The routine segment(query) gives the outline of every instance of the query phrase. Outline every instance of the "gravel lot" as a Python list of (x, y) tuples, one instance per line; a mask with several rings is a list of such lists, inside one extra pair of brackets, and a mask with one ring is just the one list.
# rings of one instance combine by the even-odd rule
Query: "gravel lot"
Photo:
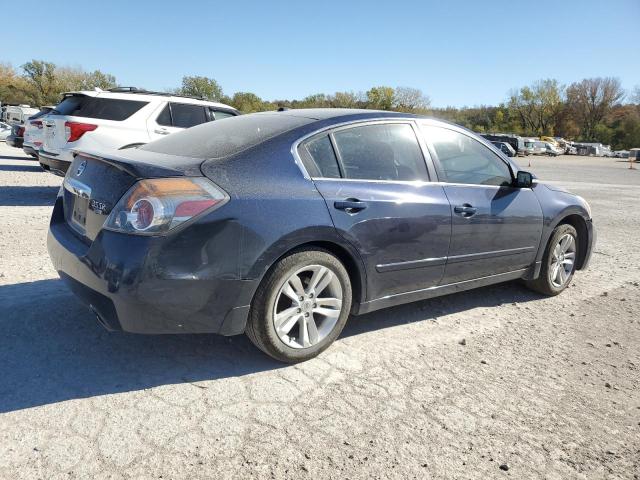
[(190, 336), (140, 336), (105, 332), (59, 281), (50, 264), (45, 243), (49, 212), (62, 179), (46, 173), (19, 151), (0, 143), (0, 478), (364, 478), (615, 478), (638, 479), (640, 470), (640, 170), (627, 171), (628, 164), (611, 159), (570, 157), (534, 158), (529, 169), (545, 180), (558, 181), (591, 202), (599, 239), (589, 270), (578, 273), (569, 289), (557, 298), (545, 298), (511, 283), (395, 308), (351, 319), (340, 340), (321, 357), (300, 365), (283, 367), (258, 352), (244, 337)]

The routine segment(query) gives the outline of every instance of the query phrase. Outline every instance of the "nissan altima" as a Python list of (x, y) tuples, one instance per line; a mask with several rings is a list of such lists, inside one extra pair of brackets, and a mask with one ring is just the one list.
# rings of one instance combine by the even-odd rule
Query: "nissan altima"
[(541, 183), (484, 139), (463, 128), (441, 121), (403, 113), (334, 109), (303, 109), (245, 115), (198, 126), (137, 148), (108, 154), (88, 151), (78, 152), (65, 178), (53, 210), (48, 238), (49, 255), (60, 276), (107, 329), (139, 333), (217, 333), (225, 336), (246, 333), (257, 347), (282, 362), (299, 362), (318, 355), (338, 337), (349, 316), (496, 283), (517, 280), (546, 295), (557, 295), (570, 284), (575, 271), (586, 268), (596, 238), (589, 207), (583, 199), (555, 186)]

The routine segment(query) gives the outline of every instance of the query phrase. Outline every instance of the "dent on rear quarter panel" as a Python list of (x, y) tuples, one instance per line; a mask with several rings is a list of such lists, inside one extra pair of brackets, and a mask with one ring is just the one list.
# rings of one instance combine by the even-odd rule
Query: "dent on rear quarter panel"
[(292, 132), (252, 148), (233, 157), (205, 162), (202, 167), (203, 173), (228, 193), (231, 200), (219, 210), (239, 224), (239, 228), (234, 250), (239, 258), (238, 273), (240, 279), (260, 279), (277, 258), (298, 245), (312, 241), (327, 240), (335, 236), (335, 230), (325, 203), (312, 181), (305, 179), (293, 158), (290, 149), (298, 134)]

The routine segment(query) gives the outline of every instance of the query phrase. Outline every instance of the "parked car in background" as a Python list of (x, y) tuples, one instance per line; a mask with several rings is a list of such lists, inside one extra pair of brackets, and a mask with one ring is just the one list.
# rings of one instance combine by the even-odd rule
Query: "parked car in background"
[(617, 158), (629, 158), (629, 151), (627, 150), (620, 150), (618, 151), (614, 151), (614, 157)]
[(47, 242), (54, 268), (77, 296), (87, 304), (105, 328), (140, 333), (216, 333), (228, 336), (245, 332), (257, 347), (282, 362), (299, 362), (317, 356), (337, 338), (351, 315), (520, 278), (531, 288), (546, 295), (558, 295), (571, 283), (574, 272), (586, 267), (596, 238), (588, 203), (558, 187), (536, 182), (485, 140), (466, 129), (448, 123), (401, 113), (340, 109), (307, 109), (251, 114), (200, 125), (137, 148), (105, 153), (79, 151), (74, 159), (54, 205)]
[(550, 142), (543, 142), (545, 145), (545, 149), (544, 154), (548, 156), (558, 156), (564, 153), (562, 149), (557, 146), (558, 145)]
[(640, 148), (633, 148), (629, 150), (629, 154), (627, 158), (629, 158), (629, 161), (640, 162)]
[(547, 149), (546, 148), (546, 143), (541, 141), (534, 141), (532, 147), (534, 156), (535, 155), (542, 155), (546, 154)]
[(23, 146), (23, 150), (26, 154), (38, 159), (38, 152), (43, 143), (43, 118), (55, 107), (51, 106), (45, 106), (40, 109), (40, 111), (28, 119), (25, 123)]
[(525, 146), (523, 138), (517, 135), (500, 133), (489, 133), (485, 134), (480, 135), (490, 141), (503, 142), (509, 144), (518, 156), (525, 156), (530, 153)]
[(62, 101), (43, 120), (43, 144), (38, 153), (40, 163), (44, 169), (59, 175), (64, 175), (79, 149), (101, 152), (138, 147), (161, 137), (204, 123), (240, 115), (233, 107), (219, 103), (165, 93), (153, 92), (127, 87), (113, 89), (106, 91), (85, 91), (65, 93)]
[(7, 136), (11, 133), (11, 126), (8, 124), (4, 122), (0, 122), (0, 141), (6, 141)]
[(24, 125), (15, 124), (11, 126), (11, 133), (7, 136), (5, 141), (9, 146), (17, 148), (22, 148), (23, 144), (23, 137), (25, 128)]
[(39, 109), (31, 107), (28, 105), (20, 105), (16, 106), (7, 106), (4, 114), (5, 116), (5, 122), (11, 124), (24, 124), (27, 120), (30, 117), (37, 113), (38, 113)]
[(511, 145), (505, 142), (490, 142), (509, 157), (513, 157), (517, 156), (515, 151)]

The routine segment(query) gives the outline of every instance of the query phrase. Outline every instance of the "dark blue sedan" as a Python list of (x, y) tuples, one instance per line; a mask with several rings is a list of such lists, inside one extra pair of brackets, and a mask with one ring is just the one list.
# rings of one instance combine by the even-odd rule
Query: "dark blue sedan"
[(533, 289), (552, 296), (566, 289), (575, 271), (587, 267), (595, 237), (589, 205), (581, 198), (556, 187), (539, 183), (483, 138), (455, 125), (409, 114), (360, 110), (317, 109), (251, 114), (202, 125), (131, 150), (110, 153), (80, 152), (70, 167), (54, 207), (48, 239), (49, 254), (60, 275), (107, 329), (141, 333), (218, 333), (224, 335), (247, 334), (259, 348), (279, 360), (291, 363), (308, 359), (324, 351), (338, 336), (351, 315), (520, 278)]

